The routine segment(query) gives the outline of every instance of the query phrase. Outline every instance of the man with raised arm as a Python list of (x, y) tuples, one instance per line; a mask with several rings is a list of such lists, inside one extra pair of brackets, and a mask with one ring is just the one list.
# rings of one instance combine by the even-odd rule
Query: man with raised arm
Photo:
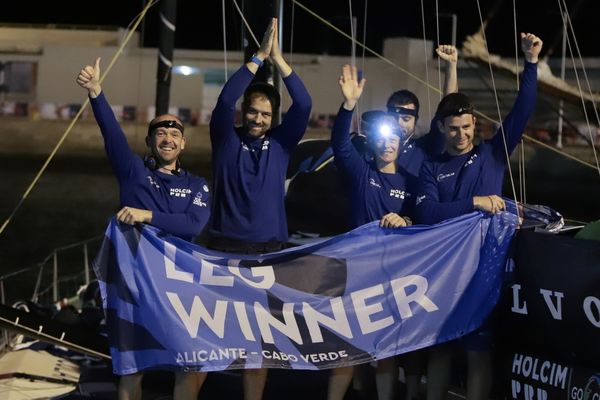
[[(230, 78), (222, 90), (210, 121), (210, 133), (213, 155), (214, 197), (210, 247), (217, 250), (236, 253), (267, 253), (282, 249), (287, 241), (288, 235), (284, 201), (284, 182), (290, 154), (305, 133), (312, 106), (311, 99), (301, 80), (284, 60), (278, 42), (277, 21), (274, 17), (256, 54)], [(272, 119), (280, 104), (280, 96), (273, 86), (265, 83), (251, 84), (256, 72), (267, 58), (276, 66), (282, 77), (292, 102), (280, 126), (272, 126)], [(261, 399), (267, 374), (266, 369), (244, 370), (244, 399)], [(242, 95), (242, 126), (235, 127), (236, 102)]]
[[(191, 174), (180, 167), (179, 157), (186, 144), (183, 124), (177, 116), (166, 114), (158, 116), (150, 122), (146, 141), (150, 154), (144, 160), (133, 153), (99, 83), (100, 73), (100, 58), (97, 58), (94, 66), (88, 65), (79, 72), (76, 81), (82, 87), (87, 89), (94, 114), (103, 136), (106, 153), (119, 184), (121, 210), (116, 214), (119, 222), (131, 225), (142, 223), (150, 224), (168, 233), (190, 241), (201, 232), (209, 218), (209, 190), (205, 179)], [(178, 400), (195, 399), (206, 376), (205, 373), (183, 373), (176, 373), (174, 398)], [(121, 377), (118, 390), (119, 400), (141, 400), (141, 382), (143, 374), (139, 372)]]
[[(416, 222), (427, 224), (434, 224), (447, 219), (478, 210), (493, 213), (501, 212), (506, 207), (501, 196), (503, 179), (509, 157), (521, 138), (527, 122), (535, 108), (537, 92), (537, 60), (542, 47), (542, 41), (531, 33), (521, 33), (521, 45), (525, 58), (525, 65), (518, 94), (511, 111), (502, 122), (501, 126), (490, 140), (483, 140), (478, 146), (474, 142), (476, 119), (474, 115), (474, 108), (467, 96), (461, 93), (449, 94), (442, 99), (436, 111), (439, 129), (445, 134), (445, 152), (423, 163), (420, 175), (420, 187), (417, 194), (415, 212)], [(467, 399), (488, 399), (492, 376), (489, 349), (491, 343), (488, 333), (484, 328), (466, 336), (463, 342), (467, 350), (468, 358)], [(440, 390), (435, 394), (427, 395), (430, 400), (444, 398), (446, 390)]]

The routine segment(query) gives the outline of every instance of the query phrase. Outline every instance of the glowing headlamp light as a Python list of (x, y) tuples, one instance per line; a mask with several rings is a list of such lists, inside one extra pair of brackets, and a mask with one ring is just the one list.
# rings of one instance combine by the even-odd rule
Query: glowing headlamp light
[(377, 131), (380, 136), (386, 138), (390, 137), (393, 133), (392, 129), (390, 125), (386, 123), (382, 123), (377, 127)]

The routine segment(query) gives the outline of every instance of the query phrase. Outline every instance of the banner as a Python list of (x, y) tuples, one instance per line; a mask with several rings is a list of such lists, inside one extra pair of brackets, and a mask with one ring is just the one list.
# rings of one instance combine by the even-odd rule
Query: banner
[(508, 249), (517, 223), (517, 216), (505, 212), (492, 217), (475, 212), (434, 226), (416, 226), (398, 229), (381, 229), (376, 221), (327, 240), (266, 255), (246, 256), (212, 251), (160, 232), (152, 226), (133, 227), (111, 222), (94, 266), (101, 288), (109, 331), (109, 341), (115, 374), (128, 374), (151, 368), (190, 371), (206, 371), (246, 368), (324, 369), (357, 364), (415, 350), (457, 338), (479, 327), (497, 302), (500, 293)]
[(514, 282), (504, 293), (500, 310), (499, 334), (503, 346), (510, 349), (523, 349), (570, 363), (576, 365), (600, 368), (600, 349), (598, 345), (600, 336), (600, 242), (596, 241), (576, 239), (569, 237), (520, 231), (515, 241), (514, 270)]

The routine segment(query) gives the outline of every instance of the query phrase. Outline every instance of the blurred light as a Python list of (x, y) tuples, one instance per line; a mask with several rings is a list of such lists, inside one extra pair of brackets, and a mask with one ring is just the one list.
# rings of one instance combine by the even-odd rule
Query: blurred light
[(182, 75), (186, 76), (195, 75), (199, 75), (200, 73), (200, 69), (196, 67), (193, 67), (185, 65), (180, 65), (178, 66), (174, 66), (172, 72), (177, 75)]
[(392, 128), (387, 124), (382, 124), (378, 126), (378, 134), (384, 137), (389, 137), (392, 133)]

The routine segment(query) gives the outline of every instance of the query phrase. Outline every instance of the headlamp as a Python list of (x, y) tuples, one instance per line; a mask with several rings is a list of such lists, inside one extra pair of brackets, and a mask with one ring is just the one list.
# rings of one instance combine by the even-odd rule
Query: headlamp
[(161, 127), (168, 128), (174, 128), (179, 130), (182, 134), (183, 136), (184, 131), (184, 127), (178, 121), (174, 120), (163, 120), (149, 125), (148, 130), (148, 136), (150, 136), (154, 130), (155, 130)]
[(391, 114), (396, 116), (401, 115), (407, 115), (414, 116), (416, 119), (418, 116), (418, 112), (416, 109), (399, 106), (388, 106), (387, 109), (388, 114)]

